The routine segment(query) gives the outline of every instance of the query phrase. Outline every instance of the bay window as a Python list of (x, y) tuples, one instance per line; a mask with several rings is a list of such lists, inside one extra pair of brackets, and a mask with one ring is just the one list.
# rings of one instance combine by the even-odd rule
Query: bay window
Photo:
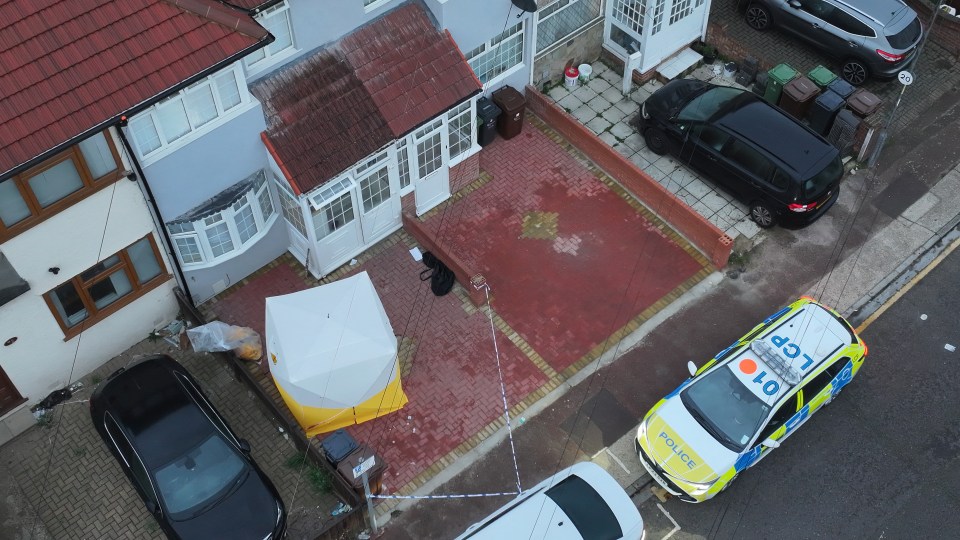
[(236, 254), (241, 248), (254, 242), (265, 233), (275, 213), (275, 208), (264, 171), (259, 171), (247, 179), (235, 185), (213, 198), (213, 202), (190, 211), (166, 225), (180, 260), (184, 266), (198, 265)]

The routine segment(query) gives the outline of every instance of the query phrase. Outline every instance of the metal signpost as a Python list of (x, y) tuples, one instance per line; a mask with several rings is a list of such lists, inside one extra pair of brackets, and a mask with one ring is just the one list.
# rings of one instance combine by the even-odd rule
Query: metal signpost
[(368, 507), (368, 513), (370, 518), (371, 524), (372, 535), (378, 535), (378, 530), (371, 495), (368, 476), (367, 472), (374, 467), (376, 463), (375, 456), (371, 455), (370, 457), (365, 459), (352, 469), (354, 478), (362, 477), (365, 497)]

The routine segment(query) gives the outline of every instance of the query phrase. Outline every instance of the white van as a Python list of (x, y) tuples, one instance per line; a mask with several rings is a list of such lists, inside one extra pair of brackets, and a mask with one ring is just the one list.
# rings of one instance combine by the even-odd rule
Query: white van
[(466, 530), (455, 540), (508, 540), (513, 539), (548, 540), (641, 540), (644, 536), (643, 521), (637, 508), (617, 481), (598, 465), (590, 462), (580, 462), (548, 478)]

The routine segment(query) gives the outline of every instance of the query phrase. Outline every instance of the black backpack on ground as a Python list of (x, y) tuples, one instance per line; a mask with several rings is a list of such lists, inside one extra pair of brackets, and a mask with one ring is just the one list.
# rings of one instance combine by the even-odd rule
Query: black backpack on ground
[(423, 253), (422, 258), (423, 262), (428, 268), (420, 273), (421, 282), (430, 279), (432, 292), (437, 296), (443, 296), (449, 293), (452, 289), (455, 282), (455, 276), (454, 272), (429, 251)]

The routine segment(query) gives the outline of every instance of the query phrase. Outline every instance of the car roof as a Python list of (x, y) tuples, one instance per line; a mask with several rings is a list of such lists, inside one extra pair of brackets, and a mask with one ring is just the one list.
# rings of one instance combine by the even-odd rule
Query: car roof
[[(534, 533), (540, 533), (534, 538), (540, 538), (542, 534), (549, 533), (551, 539), (564, 540), (568, 539), (583, 540), (577, 525), (576, 516), (568, 516), (547, 493), (554, 489), (563, 488), (565, 483), (576, 489), (582, 488), (584, 483), (593, 489), (602, 498), (618, 522), (623, 536), (629, 534), (638, 525), (642, 526), (642, 520), (635, 506), (620, 485), (602, 468), (591, 462), (581, 462), (548, 478), (526, 492), (525, 499), (520, 500), (522, 496), (495, 511), (474, 529), (457, 538), (476, 540), (491, 538), (529, 537)], [(533, 529), (538, 524), (542, 525), (556, 520), (542, 520), (542, 516), (564, 516), (563, 521), (570, 521), (574, 526)], [(591, 512), (594, 522), (598, 522), (596, 512)], [(585, 513), (591, 509), (585, 505), (582, 509)], [(567, 496), (576, 495), (568, 492)]]
[(196, 404), (179, 379), (184, 375), (177, 373), (183, 369), (167, 357), (151, 357), (129, 367), (106, 382), (99, 395), (107, 410), (128, 436), (146, 465), (151, 468), (162, 465), (181, 454), (183, 449), (193, 447), (216, 430), (204, 413)]
[[(779, 320), (775, 320), (751, 341), (750, 345), (744, 347), (724, 362), (739, 380), (757, 396), (772, 404), (781, 399), (846, 346), (856, 341), (852, 331), (824, 307), (810, 301), (794, 310), (783, 309)], [(778, 389), (772, 393), (764, 391), (764, 385), (775, 382)]]
[(900, 0), (834, 0), (837, 4), (849, 6), (884, 24), (889, 22), (899, 13), (908, 7)]
[(716, 114), (712, 122), (764, 149), (802, 178), (808, 177), (812, 169), (823, 163), (826, 158), (831, 158), (838, 153), (837, 149), (824, 139), (798, 122), (783, 111), (750, 92), (745, 92)]

